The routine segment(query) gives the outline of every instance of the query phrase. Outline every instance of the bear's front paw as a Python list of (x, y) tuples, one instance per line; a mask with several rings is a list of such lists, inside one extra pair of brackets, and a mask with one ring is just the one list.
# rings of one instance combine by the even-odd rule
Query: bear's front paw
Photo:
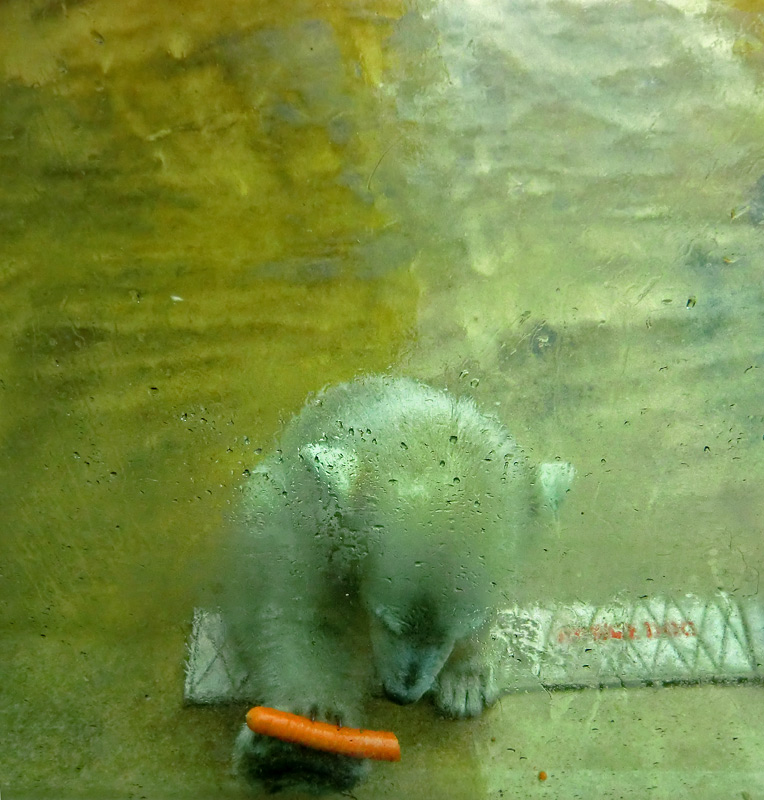
[(345, 792), (353, 788), (370, 770), (368, 761), (341, 755), (323, 752), (254, 733), (245, 725), (237, 737), (234, 749), (234, 767), (251, 784), (272, 793), (288, 789), (305, 791), (314, 794)]
[(435, 689), (435, 703), (442, 712), (448, 716), (458, 718), (478, 716), (485, 708), (493, 704), (498, 698), (499, 692), (494, 669), (487, 665), (472, 664), (474, 665), (446, 666), (439, 675)]

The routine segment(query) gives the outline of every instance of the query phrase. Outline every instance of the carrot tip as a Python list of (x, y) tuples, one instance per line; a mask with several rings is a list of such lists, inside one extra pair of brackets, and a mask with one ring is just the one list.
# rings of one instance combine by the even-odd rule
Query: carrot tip
[(358, 758), (394, 761), (400, 761), (400, 746), (396, 736), (392, 732), (356, 729), (311, 720), (305, 717), (271, 708), (260, 706), (250, 709), (246, 716), (247, 725), (253, 732), (311, 748)]

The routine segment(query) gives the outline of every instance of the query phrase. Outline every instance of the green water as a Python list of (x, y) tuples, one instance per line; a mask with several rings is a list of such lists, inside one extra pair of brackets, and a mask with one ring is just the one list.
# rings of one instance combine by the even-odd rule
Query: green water
[[(760, 399), (762, 359), (762, 205), (761, 10), (754, 4), (524, 4), (275, 3), (63, 3), (15, 1), (0, 6), (0, 627), (2, 639), (0, 791), (4, 797), (245, 797), (228, 764), (241, 709), (192, 709), (182, 705), (184, 647), (226, 511), (244, 471), (311, 391), (364, 372), (399, 371), (469, 395), (502, 418), (539, 460), (560, 457), (577, 465), (578, 478), (561, 520), (528, 555), (519, 596), (557, 601), (672, 592), (758, 594), (762, 556), (764, 417)], [(398, 730), (406, 756), (399, 766), (380, 765), (355, 794), (359, 799), (422, 793), (432, 797), (756, 797), (764, 791), (762, 691), (743, 686), (512, 695), (477, 722), (443, 722), (427, 707), (372, 706), (373, 725)]]

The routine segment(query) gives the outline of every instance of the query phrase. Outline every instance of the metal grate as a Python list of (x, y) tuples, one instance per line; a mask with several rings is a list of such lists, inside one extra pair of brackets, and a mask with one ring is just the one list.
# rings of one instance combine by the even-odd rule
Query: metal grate
[[(708, 599), (686, 594), (680, 598), (642, 598), (632, 601), (617, 599), (600, 606), (582, 603), (539, 605), (503, 609), (492, 633), (504, 655), (500, 662), (500, 681), (505, 692), (534, 689), (612, 686), (639, 686), (653, 684), (764, 681), (764, 611), (754, 598), (738, 600), (723, 592)], [(255, 695), (246, 672), (226, 640), (225, 626), (219, 612), (195, 609), (186, 670), (185, 697), (189, 703), (208, 704), (247, 700)]]
[(505, 647), (503, 685), (507, 691), (531, 688), (530, 679), (539, 687), (627, 686), (682, 682), (690, 683), (729, 682), (764, 679), (764, 615), (759, 604), (720, 593), (709, 599), (691, 595), (675, 598), (642, 598), (631, 602), (620, 599), (598, 606), (580, 603), (507, 609), (501, 613), (494, 634)]

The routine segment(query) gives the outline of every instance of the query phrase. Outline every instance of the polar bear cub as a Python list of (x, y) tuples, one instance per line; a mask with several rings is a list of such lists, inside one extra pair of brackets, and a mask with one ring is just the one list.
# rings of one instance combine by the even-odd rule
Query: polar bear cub
[[(455, 397), (411, 379), (373, 376), (323, 390), (286, 426), (277, 449), (256, 467), (247, 482), (228, 548), (223, 613), (231, 638), (249, 673), (254, 702), (332, 722), (360, 726), (364, 701), (376, 687), (397, 703), (413, 703), (428, 693), (447, 716), (475, 716), (498, 698), (497, 655), (490, 633), (494, 611), (511, 597), (516, 548), (541, 504), (555, 512), (573, 477), (570, 465), (545, 465), (536, 473), (511, 435), (494, 419), (479, 412), (472, 401)], [(270, 790), (299, 786), (316, 791), (349, 789), (366, 771), (365, 762), (311, 751), (260, 737), (243, 728), (234, 750), (237, 767), (246, 777)]]

